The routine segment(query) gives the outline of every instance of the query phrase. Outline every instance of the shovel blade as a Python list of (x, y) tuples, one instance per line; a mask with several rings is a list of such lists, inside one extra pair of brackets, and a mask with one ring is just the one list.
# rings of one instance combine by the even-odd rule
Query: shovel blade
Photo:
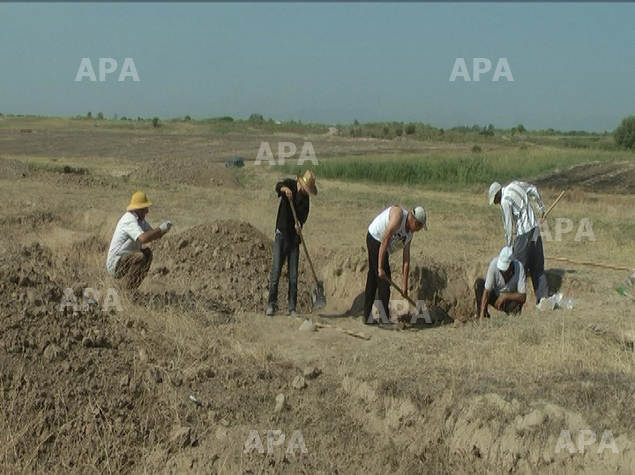
[(312, 304), (313, 308), (318, 309), (324, 308), (326, 305), (326, 297), (324, 289), (324, 285), (323, 282), (318, 282), (317, 285), (313, 284), (311, 291)]

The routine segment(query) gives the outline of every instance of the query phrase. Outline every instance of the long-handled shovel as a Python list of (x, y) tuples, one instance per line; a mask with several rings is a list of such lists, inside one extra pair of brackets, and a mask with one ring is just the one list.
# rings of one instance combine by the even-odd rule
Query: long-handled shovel
[(545, 220), (547, 216), (558, 203), (561, 199), (565, 193), (563, 190), (554, 202), (548, 209), (545, 213), (542, 219)]
[[(546, 259), (554, 261), (566, 262), (571, 264), (578, 265), (590, 266), (598, 268), (622, 271), (633, 272), (631, 268), (624, 266), (620, 266), (589, 261), (583, 261), (570, 259), (565, 257), (547, 256)], [(635, 301), (635, 297), (626, 289), (633, 287), (635, 283), (633, 279), (633, 274), (618, 285), (617, 292), (621, 295), (626, 296)]]
[(427, 323), (432, 322), (428, 309), (425, 307), (421, 309), (415, 301), (411, 298), (403, 293), (400, 287), (391, 279), (387, 276), (385, 276), (384, 279), (389, 282), (390, 285), (398, 291), (400, 295), (410, 303), (415, 310), (416, 313), (421, 310), (423, 317)]
[(319, 281), (312, 262), (309, 255), (308, 250), (304, 241), (294, 205), (292, 200), (289, 201), (296, 225), (300, 229), (299, 236), (313, 276), (315, 283), (311, 290), (312, 304), (314, 309), (320, 309), (326, 306), (326, 297), (323, 282)]
[(384, 279), (389, 282), (390, 285), (398, 291), (400, 295), (404, 298), (416, 309), (417, 309), (417, 303), (411, 298), (403, 293), (400, 287), (391, 279), (387, 276), (385, 276)]

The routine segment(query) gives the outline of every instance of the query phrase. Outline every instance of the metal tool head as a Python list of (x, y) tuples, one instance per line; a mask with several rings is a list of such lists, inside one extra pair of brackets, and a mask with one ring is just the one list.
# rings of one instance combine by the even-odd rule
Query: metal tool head
[(319, 282), (311, 286), (311, 294), (312, 304), (313, 308), (318, 309), (324, 308), (326, 305), (326, 297), (323, 282)]

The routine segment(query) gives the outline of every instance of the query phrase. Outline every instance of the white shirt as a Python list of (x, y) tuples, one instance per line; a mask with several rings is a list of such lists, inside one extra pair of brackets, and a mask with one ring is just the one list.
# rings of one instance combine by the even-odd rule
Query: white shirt
[(498, 257), (495, 257), (490, 263), (487, 274), (485, 284), (485, 289), (489, 291), (494, 290), (499, 293), (506, 292), (515, 292), (525, 294), (526, 292), (526, 275), (522, 265), (515, 259), (510, 265), (514, 266), (513, 274), (508, 283), (506, 283), (501, 272), (497, 267)]
[(142, 246), (138, 239), (139, 236), (145, 232), (152, 230), (152, 228), (147, 221), (138, 219), (137, 215), (132, 212), (126, 212), (119, 221), (113, 235), (108, 253), (107, 262), (107, 269), (110, 276), (114, 277), (116, 268), (121, 256), (132, 253), (141, 251)]
[(517, 237), (533, 230), (538, 224), (534, 211), (528, 198), (534, 199), (541, 213), (544, 213), (545, 208), (541, 198), (535, 186), (524, 182), (513, 181), (502, 189), (500, 206), (501, 206), (503, 221), (505, 232), (505, 240), (506, 246), (512, 246), (512, 221), (515, 221)]
[[(402, 208), (402, 219), (399, 228), (391, 238), (388, 245), (388, 253), (391, 254), (398, 249), (402, 249), (413, 239), (413, 235), (412, 231), (406, 232), (406, 223), (408, 215), (408, 210)], [(382, 242), (388, 227), (389, 221), (389, 215), (392, 207), (389, 207), (381, 213), (373, 220), (368, 229), (368, 231), (375, 240)]]

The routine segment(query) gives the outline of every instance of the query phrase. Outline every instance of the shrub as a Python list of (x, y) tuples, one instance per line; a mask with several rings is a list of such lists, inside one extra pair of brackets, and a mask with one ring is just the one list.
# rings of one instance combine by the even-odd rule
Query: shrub
[(620, 126), (615, 130), (614, 134), (614, 138), (615, 142), (618, 146), (631, 149), (635, 149), (635, 116), (630, 116), (622, 119)]
[(99, 112), (97, 116), (98, 121), (99, 120), (103, 120), (104, 119), (104, 115), (103, 112)]
[(527, 144), (521, 144), (520, 146), (520, 150), (523, 151), (529, 150), (528, 149), (528, 148)]
[(405, 132), (407, 135), (411, 135), (415, 133), (416, 129), (416, 127), (414, 124), (410, 124), (406, 126)]
[(403, 129), (400, 127), (398, 127), (395, 131), (396, 136), (401, 137), (403, 134)]
[(219, 118), (220, 121), (232, 122), (234, 121), (233, 117), (229, 116), (224, 116)]
[(191, 119), (191, 117), (188, 113), (184, 118), (185, 121), (190, 121)]
[(160, 126), (159, 119), (158, 117), (154, 117), (152, 120), (153, 127), (155, 127), (156, 128)]
[(478, 145), (474, 145), (471, 150), (473, 154), (474, 153), (480, 153), (482, 152), (482, 148)]
[(258, 124), (264, 121), (264, 118), (262, 114), (257, 114), (255, 113), (250, 115), (248, 120), (257, 124)]

